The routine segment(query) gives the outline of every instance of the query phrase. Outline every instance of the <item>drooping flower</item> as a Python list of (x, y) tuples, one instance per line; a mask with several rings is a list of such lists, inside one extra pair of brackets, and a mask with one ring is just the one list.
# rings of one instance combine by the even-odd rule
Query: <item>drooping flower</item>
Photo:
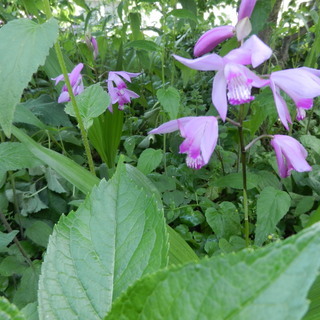
[(250, 70), (244, 66), (250, 64), (255, 68), (271, 56), (272, 50), (257, 37), (253, 34), (240, 48), (230, 51), (226, 56), (222, 57), (214, 53), (193, 60), (174, 55), (174, 58), (183, 64), (193, 69), (207, 71), (218, 70), (213, 82), (212, 93), (212, 102), (224, 122), (227, 114), (227, 101), (234, 105), (246, 103), (254, 99), (251, 95), (251, 88), (254, 87), (260, 88), (270, 83), (269, 80), (261, 79)]
[(90, 40), (93, 50), (94, 59), (96, 59), (98, 55), (99, 51), (98, 50), (98, 45), (95, 37), (94, 38), (92, 35)]
[(256, 2), (256, 0), (242, 0), (239, 10), (238, 15), (238, 22), (235, 27), (230, 25), (224, 26), (220, 26), (212, 29), (204, 33), (198, 40), (194, 48), (194, 55), (197, 57), (201, 56), (209, 52), (215, 48), (219, 44), (225, 40), (232, 37), (236, 34), (239, 42), (251, 33), (251, 25), (249, 19), (250, 18)]
[[(71, 73), (68, 74), (69, 79), (72, 89), (73, 93), (75, 96), (83, 92), (84, 91), (84, 87), (83, 85), (81, 71), (83, 67), (83, 63), (80, 63), (73, 69)], [(70, 101), (70, 98), (67, 87), (65, 84), (62, 88), (62, 89), (61, 93), (58, 99), (58, 103), (61, 103)], [(64, 80), (64, 78), (63, 74), (62, 74), (55, 78), (52, 78), (52, 80), (55, 80), (55, 84), (56, 86), (59, 82)]]
[(292, 123), (291, 117), (286, 102), (280, 94), (280, 89), (284, 91), (288, 96), (292, 98), (297, 108), (297, 119), (300, 120), (305, 117), (305, 109), (310, 109), (313, 105), (313, 98), (320, 95), (320, 79), (317, 77), (320, 76), (320, 70), (303, 67), (302, 68), (288, 69), (271, 73), (270, 78), (270, 87), (273, 93), (279, 117), (285, 128), (289, 130), (288, 123)]
[(273, 139), (271, 140), (271, 144), (275, 151), (276, 155), (277, 162), (279, 170), (279, 175), (281, 178), (285, 178), (289, 176), (292, 170), (296, 171), (301, 172), (311, 171), (312, 169), (305, 159), (307, 156), (307, 152), (303, 146), (295, 139), (289, 136), (283, 135), (274, 135)]
[(112, 113), (112, 104), (118, 103), (120, 110), (123, 110), (124, 105), (130, 103), (132, 98), (138, 98), (139, 95), (132, 91), (128, 89), (126, 84), (123, 79), (127, 80), (127, 81), (131, 82), (131, 78), (140, 75), (140, 73), (131, 73), (123, 71), (110, 71), (108, 77), (106, 81), (108, 86), (108, 91), (111, 98), (111, 102), (108, 108)]
[(157, 134), (168, 133), (179, 130), (181, 135), (185, 139), (180, 146), (180, 153), (187, 153), (186, 163), (190, 168), (199, 169), (208, 163), (217, 143), (218, 135), (218, 122), (216, 118), (212, 116), (200, 116), (198, 117), (186, 117), (170, 121), (161, 125), (157, 128), (150, 131), (149, 134)]

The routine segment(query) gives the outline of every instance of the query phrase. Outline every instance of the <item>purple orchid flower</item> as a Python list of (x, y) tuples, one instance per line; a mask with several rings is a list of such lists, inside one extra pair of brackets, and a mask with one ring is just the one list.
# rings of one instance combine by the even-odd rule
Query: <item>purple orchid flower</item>
[(108, 108), (112, 113), (112, 104), (118, 103), (120, 110), (123, 110), (124, 105), (130, 103), (132, 98), (138, 98), (139, 95), (132, 91), (128, 89), (126, 84), (123, 79), (127, 80), (127, 81), (131, 82), (131, 78), (140, 75), (140, 73), (131, 73), (123, 71), (110, 71), (108, 77), (106, 81), (108, 85), (108, 91), (111, 98), (111, 102)]
[(238, 17), (238, 22), (235, 27), (230, 25), (217, 27), (210, 30), (204, 33), (198, 40), (194, 48), (194, 55), (197, 57), (201, 56), (209, 52), (215, 48), (219, 44), (225, 40), (232, 37), (236, 34), (239, 42), (251, 33), (251, 25), (249, 21), (255, 5), (257, 0), (242, 0), (239, 10)]
[(244, 42), (240, 48), (230, 51), (226, 56), (222, 57), (214, 53), (193, 60), (174, 55), (174, 58), (183, 64), (193, 69), (207, 71), (217, 70), (218, 71), (213, 81), (212, 94), (212, 102), (224, 122), (227, 114), (228, 97), (229, 103), (235, 105), (249, 102), (255, 98), (251, 94), (251, 87), (260, 88), (269, 84), (269, 80), (261, 79), (250, 70), (244, 66), (250, 64), (255, 68), (271, 56), (272, 50), (257, 37), (254, 35)]
[(320, 95), (320, 79), (317, 77), (320, 76), (320, 70), (304, 67), (300, 68), (288, 69), (271, 73), (270, 78), (270, 86), (274, 96), (275, 102), (279, 117), (284, 126), (288, 130), (289, 128), (288, 123), (292, 123), (291, 117), (286, 103), (280, 94), (280, 89), (284, 91), (288, 96), (292, 98), (297, 108), (297, 120), (302, 120), (305, 116), (305, 109), (310, 109), (313, 105), (313, 98)]
[(98, 45), (95, 37), (91, 36), (91, 37), (90, 41), (93, 49), (93, 53), (94, 59), (96, 59), (99, 53), (98, 49)]
[(274, 135), (272, 141), (271, 139), (271, 144), (275, 151), (279, 170), (279, 176), (284, 179), (290, 175), (292, 170), (296, 171), (301, 172), (311, 171), (312, 169), (305, 159), (307, 156), (307, 152), (303, 146), (295, 139), (289, 136), (283, 135)]
[(217, 143), (218, 135), (218, 122), (216, 118), (212, 116), (201, 116), (199, 117), (186, 117), (170, 121), (161, 125), (157, 128), (150, 131), (149, 134), (156, 134), (169, 133), (175, 131), (180, 130), (181, 136), (185, 139), (180, 146), (180, 153), (187, 153), (186, 163), (190, 168), (199, 169), (208, 163)]
[[(84, 64), (80, 63), (72, 70), (72, 72), (68, 74), (73, 93), (75, 96), (78, 95), (84, 91), (84, 87), (83, 85), (81, 71), (83, 69), (83, 65)], [(58, 103), (61, 103), (70, 101), (70, 98), (67, 87), (65, 84), (62, 88), (62, 89), (61, 93), (58, 99)], [(59, 82), (64, 80), (64, 78), (63, 74), (62, 74), (55, 78), (52, 78), (52, 80), (55, 80), (55, 84), (56, 86)]]

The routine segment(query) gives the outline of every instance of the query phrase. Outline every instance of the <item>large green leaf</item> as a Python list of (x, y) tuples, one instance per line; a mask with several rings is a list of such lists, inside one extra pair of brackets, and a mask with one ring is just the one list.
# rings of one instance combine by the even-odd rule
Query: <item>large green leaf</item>
[[(37, 143), (22, 131), (13, 126), (12, 130), (14, 135), (22, 142), (23, 142), (32, 153), (57, 172), (61, 176), (67, 180), (84, 193), (89, 193), (94, 186), (99, 183), (99, 179), (73, 161), (54, 151), (43, 147)], [(169, 264), (180, 264), (197, 260), (197, 256), (187, 243), (182, 239), (180, 235), (169, 226), (167, 226), (170, 238)], [(161, 197), (156, 187), (137, 169), (127, 164), (126, 169), (128, 174), (140, 187), (145, 189), (146, 196), (152, 197), (152, 196), (156, 197), (157, 202), (160, 209), (162, 208)]]
[(203, 260), (199, 263), (193, 263), (180, 267), (160, 271), (153, 275), (145, 277), (137, 282), (115, 302), (110, 313), (105, 319), (110, 320), (115, 319), (119, 320), (158, 319), (174, 320), (178, 319), (191, 320), (195, 319), (236, 320), (300, 320), (308, 308), (306, 296), (317, 274), (320, 263), (320, 255), (314, 254), (320, 250), (320, 223), (319, 223), (284, 241), (272, 244), (256, 251), (248, 250)]
[(45, 59), (49, 52), (49, 48), (53, 45), (58, 35), (58, 25), (56, 20), (51, 19), (45, 23), (40, 25), (28, 19), (18, 19), (10, 22), (0, 29), (0, 50), (1, 54), (0, 65), (0, 123), (6, 135), (10, 137), (11, 131), (11, 126), (16, 106), (19, 102), (24, 89), (31, 79), (33, 73), (37, 71), (37, 68), (45, 62)]
[[(75, 98), (77, 102), (80, 114), (84, 124), (85, 129), (87, 130), (91, 127), (94, 118), (98, 117), (100, 115), (106, 110), (110, 103), (110, 98), (106, 91), (104, 91), (102, 87), (98, 84), (94, 84), (85, 89), (84, 92), (77, 96)], [(74, 117), (76, 116), (74, 112), (73, 107), (71, 101), (66, 105), (65, 112)]]
[(163, 214), (159, 209), (155, 197), (145, 197), (146, 190), (139, 187), (130, 177), (125, 169), (125, 165), (121, 163), (112, 179), (107, 182), (103, 180), (98, 186), (94, 187), (91, 194), (77, 211), (61, 218), (50, 238), (47, 253), (43, 264), (41, 278), (39, 284), (39, 311), (40, 319), (89, 319), (101, 319), (110, 308), (112, 302), (136, 280), (144, 275), (166, 267), (168, 260), (168, 249), (167, 236)]
[(319, 274), (316, 280), (313, 284), (310, 290), (308, 295), (308, 299), (311, 301), (308, 312), (307, 313), (303, 318), (303, 320), (318, 320), (320, 316), (320, 277)]
[(290, 207), (291, 199), (287, 192), (282, 191), (276, 189), (272, 187), (266, 187), (261, 193), (258, 199), (257, 204), (257, 224), (255, 233), (256, 235), (255, 240), (255, 244), (261, 246), (266, 239), (268, 235), (274, 231), (277, 224), (280, 220), (288, 211)]
[(26, 318), (20, 312), (16, 306), (12, 304), (4, 297), (0, 297), (0, 319), (3, 320), (26, 320)]

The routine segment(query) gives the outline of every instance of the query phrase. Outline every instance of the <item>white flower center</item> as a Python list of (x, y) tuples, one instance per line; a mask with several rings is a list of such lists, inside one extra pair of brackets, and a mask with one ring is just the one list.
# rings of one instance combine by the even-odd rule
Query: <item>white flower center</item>
[(195, 169), (199, 169), (205, 164), (201, 155), (200, 155), (195, 158), (191, 157), (192, 156), (187, 155), (186, 162), (188, 167)]
[(230, 104), (235, 105), (246, 103), (252, 101), (255, 97), (251, 96), (252, 80), (250, 79), (245, 78), (242, 74), (236, 74), (238, 75), (233, 75), (228, 81), (227, 86), (228, 84), (228, 94), (227, 92), (228, 99)]

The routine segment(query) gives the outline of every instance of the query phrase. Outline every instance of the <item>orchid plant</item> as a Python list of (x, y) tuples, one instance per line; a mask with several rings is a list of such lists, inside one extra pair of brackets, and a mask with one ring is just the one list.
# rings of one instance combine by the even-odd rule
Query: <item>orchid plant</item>
[[(121, 1), (118, 7), (119, 25), (111, 25), (110, 17), (102, 17), (96, 25), (91, 18), (105, 12), (87, 5), (87, 1), (73, 1), (87, 12), (77, 17), (71, 0), (69, 16), (45, 0), (40, 2), (5, 1), (5, 8), (12, 6), (14, 15), (0, 9), (0, 34), (0, 221), (0, 318), (28, 320), (103, 320), (170, 319), (297, 320), (318, 319), (319, 286), (320, 248), (320, 216), (316, 201), (320, 199), (318, 174), (320, 166), (314, 165), (319, 159), (320, 140), (313, 134), (300, 135), (297, 129), (306, 124), (305, 117), (320, 93), (320, 70), (308, 67), (282, 69), (274, 64), (275, 52), (251, 30), (256, 30), (254, 20), (256, 0), (240, 0), (237, 23), (219, 26), (207, 31), (201, 25), (200, 39), (194, 37), (195, 26), (201, 18), (189, 9), (195, 1), (181, 1), (182, 10), (174, 2)], [(139, 9), (156, 7), (162, 15), (158, 36), (148, 38)], [(65, 29), (59, 37), (59, 25), (52, 15), (58, 13)], [(77, 24), (69, 38), (68, 20)], [(308, 123), (319, 119), (320, 113), (311, 116)], [(187, 53), (194, 51), (194, 60)]]
[[(206, 32), (200, 37), (194, 47), (194, 55), (202, 57), (194, 59), (189, 59), (176, 55), (172, 55), (176, 60), (190, 68), (202, 71), (218, 71), (213, 79), (212, 94), (212, 102), (218, 113), (219, 117), (205, 116), (179, 119), (170, 121), (149, 132), (149, 134), (158, 134), (171, 132), (179, 129), (184, 141), (180, 146), (180, 153), (187, 153), (186, 163), (190, 168), (199, 169), (208, 163), (217, 143), (218, 135), (218, 120), (228, 121), (238, 127), (243, 177), (243, 190), (245, 225), (245, 236), (247, 247), (250, 243), (249, 234), (249, 219), (247, 199), (246, 164), (246, 153), (254, 142), (266, 137), (271, 138), (271, 144), (275, 151), (280, 177), (284, 178), (289, 176), (292, 170), (300, 172), (306, 172), (312, 170), (311, 166), (306, 162), (307, 152), (299, 142), (292, 137), (281, 135), (262, 135), (246, 146), (244, 145), (243, 128), (243, 106), (255, 99), (251, 92), (252, 88), (262, 88), (267, 86), (271, 88), (280, 120), (286, 129), (290, 129), (288, 123), (292, 123), (291, 117), (285, 101), (280, 93), (280, 89), (287, 93), (294, 101), (297, 108), (297, 121), (305, 118), (305, 110), (312, 108), (314, 98), (320, 95), (320, 71), (315, 69), (303, 67), (272, 72), (270, 75), (263, 75), (259, 76), (247, 67), (251, 65), (254, 69), (271, 57), (273, 51), (255, 35), (251, 35), (246, 41), (242, 40), (251, 33), (251, 29), (249, 20), (255, 5), (255, 1), (249, 1), (243, 0), (239, 8), (238, 23), (236, 27), (228, 26), (217, 27)], [(236, 29), (237, 38), (240, 42), (240, 47), (231, 51), (223, 57), (214, 53), (203, 55), (215, 48), (218, 44), (234, 35)], [(232, 105), (240, 105), (238, 122), (228, 118), (228, 103)]]

